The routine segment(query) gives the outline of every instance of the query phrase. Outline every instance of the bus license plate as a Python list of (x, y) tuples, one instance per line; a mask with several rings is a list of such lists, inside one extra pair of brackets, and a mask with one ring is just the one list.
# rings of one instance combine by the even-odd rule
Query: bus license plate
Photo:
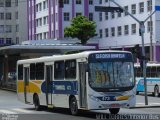
[(111, 107), (114, 108), (120, 107), (120, 104), (116, 103), (117, 104), (111, 104)]

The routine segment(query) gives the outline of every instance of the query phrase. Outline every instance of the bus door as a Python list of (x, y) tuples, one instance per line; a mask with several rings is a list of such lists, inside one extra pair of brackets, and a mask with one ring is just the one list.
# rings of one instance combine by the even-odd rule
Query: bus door
[(52, 80), (53, 76), (52, 72), (53, 74), (53, 69), (52, 65), (46, 65), (46, 74), (45, 76), (46, 80), (45, 78), (46, 82), (46, 101), (48, 106), (50, 106), (51, 105), (52, 107), (52, 95), (53, 89), (53, 85)]
[(28, 96), (29, 90), (29, 67), (24, 67), (24, 93), (25, 103), (28, 103), (29, 95)]
[(80, 87), (79, 85), (80, 91), (79, 89), (80, 94), (79, 92), (80, 107), (81, 107), (85, 108), (87, 105), (87, 95), (86, 90), (87, 92), (86, 87), (86, 63), (84, 62), (80, 62), (79, 65), (79, 75), (80, 85), (79, 83)]

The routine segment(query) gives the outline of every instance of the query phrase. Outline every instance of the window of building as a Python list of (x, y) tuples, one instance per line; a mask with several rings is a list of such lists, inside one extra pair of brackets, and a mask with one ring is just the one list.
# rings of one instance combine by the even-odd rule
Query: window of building
[(0, 25), (0, 33), (4, 33), (4, 25)]
[(115, 13), (113, 12), (111, 12), (111, 18), (114, 19), (115, 17)]
[(153, 22), (152, 21), (148, 21), (147, 24), (147, 31), (149, 32), (153, 32)]
[(42, 18), (39, 18), (39, 26), (42, 26)]
[(129, 33), (129, 27), (130, 26), (126, 25), (124, 27), (124, 35), (128, 35)]
[(136, 14), (136, 4), (133, 4), (131, 7), (132, 11), (131, 12), (132, 14)]
[(4, 7), (4, 0), (0, 0), (0, 7)]
[(11, 0), (6, 0), (5, 3), (6, 8), (7, 7), (11, 7)]
[(122, 14), (120, 13), (122, 12), (118, 12), (117, 15), (119, 17), (121, 17)]
[(109, 29), (107, 27), (105, 30), (105, 36), (108, 37), (109, 37)]
[(35, 63), (31, 63), (30, 66), (30, 80), (35, 80), (36, 78), (36, 64)]
[(132, 27), (131, 30), (132, 32), (130, 33), (135, 34), (136, 34), (136, 24), (132, 24), (131, 27)]
[(36, 6), (36, 12), (38, 12), (38, 3)]
[(48, 23), (48, 16), (44, 16), (46, 17), (43, 17), (43, 25), (49, 24)]
[(89, 13), (89, 21), (93, 21), (93, 13)]
[(99, 12), (99, 21), (102, 21), (102, 12)]
[(82, 4), (82, 1), (80, 0), (76, 0), (76, 4)]
[(122, 28), (123, 27), (119, 26), (117, 28), (117, 35), (120, 36), (122, 35)]
[(69, 4), (69, 0), (63, 0), (64, 5), (65, 4)]
[(36, 63), (36, 80), (44, 80), (44, 63)]
[(42, 38), (47, 39), (48, 37), (48, 32), (44, 32), (43, 36), (45, 36)]
[(89, 0), (89, 5), (93, 5), (93, 0)]
[(108, 2), (110, 0), (105, 0), (105, 2)]
[(111, 36), (114, 37), (115, 35), (115, 28), (113, 26), (111, 29)]
[(99, 0), (99, 4), (102, 4), (102, 0)]
[(0, 13), (0, 20), (4, 20), (4, 13)]
[(17, 23), (16, 28), (16, 32), (19, 32), (19, 25)]
[(11, 45), (12, 43), (12, 38), (6, 38), (6, 43), (7, 45)]
[(19, 11), (15, 12), (15, 18), (18, 19), (18, 12)]
[(46, 9), (46, 1), (43, 1), (43, 9)]
[(39, 11), (43, 10), (42, 9), (42, 3), (39, 3)]
[(3, 45), (4, 43), (4, 38), (0, 38), (0, 45)]
[[(124, 7), (125, 11), (128, 11), (128, 6), (126, 6)], [(124, 15), (127, 16), (129, 14), (126, 12), (124, 12)]]
[(105, 20), (108, 20), (109, 19), (108, 12), (105, 12)]
[(12, 32), (12, 26), (10, 25), (6, 25), (6, 31), (4, 32), (8, 33)]
[(148, 13), (150, 11), (152, 11), (152, 0), (148, 0), (147, 3), (147, 9)]
[(77, 12), (76, 15), (77, 16), (81, 16), (83, 14), (81, 12)]
[(70, 19), (69, 12), (64, 12), (64, 21), (69, 21)]
[(6, 13), (6, 20), (11, 20), (11, 13)]
[(100, 28), (99, 33), (100, 38), (104, 37), (103, 36), (103, 30), (101, 29)]
[(18, 6), (18, 0), (15, 0), (15, 6)]
[(18, 80), (23, 80), (23, 65), (18, 65)]
[(144, 2), (140, 2), (142, 3), (139, 3), (139, 13), (143, 13), (144, 11)]
[[(65, 62), (65, 78), (68, 79), (75, 79), (76, 77), (76, 60), (68, 60), (66, 61)], [(71, 73), (72, 73), (72, 74), (71, 75)]]
[(16, 37), (16, 44), (19, 44), (19, 37)]
[(54, 78), (57, 79), (64, 79), (65, 71), (64, 72), (65, 66), (64, 61), (56, 61), (54, 65)]

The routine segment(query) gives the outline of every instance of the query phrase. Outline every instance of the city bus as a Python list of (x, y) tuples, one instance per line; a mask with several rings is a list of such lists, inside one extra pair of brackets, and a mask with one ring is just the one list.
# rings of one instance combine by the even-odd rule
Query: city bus
[(36, 110), (40, 110), (41, 106), (66, 108), (70, 108), (69, 109), (72, 115), (77, 115), (79, 110), (102, 110), (109, 109), (111, 114), (117, 114), (121, 108), (127, 108), (135, 106), (135, 100), (136, 92), (134, 72), (134, 66), (133, 57), (130, 52), (122, 51), (85, 51), (79, 53), (64, 55), (55, 55), (48, 57), (43, 57), (31, 59), (21, 60), (17, 61), (17, 92), (19, 100), (27, 104), (34, 104)]
[[(156, 97), (160, 96), (159, 95), (160, 79), (160, 64), (158, 63), (147, 63), (146, 66), (146, 75), (147, 89), (147, 93), (151, 93)], [(141, 65), (137, 63), (134, 65), (135, 69), (136, 85), (136, 93), (139, 94), (139, 92), (144, 92), (144, 84), (143, 71), (141, 67), (139, 66)]]

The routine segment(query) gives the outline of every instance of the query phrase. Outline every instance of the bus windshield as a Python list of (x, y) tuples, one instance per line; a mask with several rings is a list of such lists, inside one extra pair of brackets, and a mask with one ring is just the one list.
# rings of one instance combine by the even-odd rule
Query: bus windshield
[(127, 62), (129, 61), (124, 62), (120, 61), (109, 62), (101, 61), (96, 61), (98, 62), (93, 62), (89, 63), (89, 84), (91, 87), (91, 88), (95, 89), (99, 88), (105, 90), (103, 89), (108, 89), (124, 88), (128, 88), (133, 87), (135, 82), (134, 81), (134, 71), (133, 62)]

